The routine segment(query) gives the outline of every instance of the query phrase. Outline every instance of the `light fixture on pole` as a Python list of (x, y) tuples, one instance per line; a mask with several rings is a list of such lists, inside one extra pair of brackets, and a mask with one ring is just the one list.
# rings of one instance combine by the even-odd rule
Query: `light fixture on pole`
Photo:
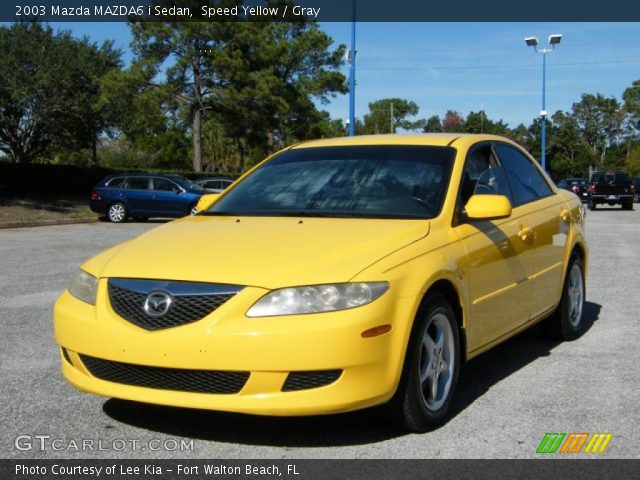
[(542, 108), (540, 113), (541, 121), (541, 165), (544, 170), (546, 170), (546, 119), (547, 115), (545, 98), (546, 92), (546, 54), (552, 52), (562, 39), (562, 34), (554, 34), (549, 36), (548, 40), (549, 48), (538, 48), (538, 41), (536, 37), (527, 37), (524, 39), (527, 46), (532, 47), (538, 53), (542, 53), (543, 58), (542, 81)]

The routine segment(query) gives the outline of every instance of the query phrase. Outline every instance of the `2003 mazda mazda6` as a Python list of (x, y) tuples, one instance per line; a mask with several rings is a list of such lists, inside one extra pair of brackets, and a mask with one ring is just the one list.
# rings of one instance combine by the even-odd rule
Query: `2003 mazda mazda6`
[(61, 348), (62, 370), (68, 381), (81, 390), (97, 394), (158, 404), (270, 415), (303, 415), (347, 411), (383, 404), (401, 425), (416, 432), (430, 429), (444, 421), (462, 364), (542, 319), (557, 337), (573, 340), (584, 331), (583, 311), (588, 250), (584, 234), (584, 210), (575, 194), (557, 189), (528, 153), (508, 139), (486, 135), (431, 135), (354, 137), (302, 143), (279, 152), (254, 168), (221, 195), (202, 197), (200, 213), (155, 228), (137, 238), (104, 251), (84, 264), (54, 308), (55, 337)]

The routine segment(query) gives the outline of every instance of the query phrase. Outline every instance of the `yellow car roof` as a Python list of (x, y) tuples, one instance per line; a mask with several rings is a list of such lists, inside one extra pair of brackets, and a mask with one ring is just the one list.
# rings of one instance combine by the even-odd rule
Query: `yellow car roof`
[(499, 136), (483, 134), (447, 133), (427, 133), (425, 134), (398, 134), (376, 135), (364, 135), (348, 137), (342, 137), (327, 139), (314, 140), (301, 143), (291, 148), (295, 149), (336, 146), (377, 145), (417, 145), (448, 146), (460, 138), (471, 139), (475, 142), (485, 140), (508, 140)]

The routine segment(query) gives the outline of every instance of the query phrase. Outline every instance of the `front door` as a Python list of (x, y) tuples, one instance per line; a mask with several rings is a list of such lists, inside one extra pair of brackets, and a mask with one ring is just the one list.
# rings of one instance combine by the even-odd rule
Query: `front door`
[(502, 144), (494, 144), (495, 151), (505, 169), (516, 199), (516, 203), (526, 210), (533, 235), (534, 257), (531, 286), (528, 291), (531, 305), (531, 318), (534, 318), (550, 310), (559, 302), (562, 290), (563, 278), (563, 260), (568, 237), (569, 223), (569, 214), (565, 203), (559, 195), (555, 194), (532, 160), (513, 146)]
[[(533, 268), (533, 238), (529, 231), (529, 218), (522, 209), (515, 208), (510, 218), (492, 221), (468, 221), (459, 225), (455, 229), (468, 255), (468, 272), (471, 309), (470, 316), (471, 320), (467, 325), (468, 351), (472, 352), (505, 335), (528, 320), (530, 312), (529, 298), (526, 293)], [(490, 145), (482, 145), (471, 151), (466, 161), (460, 189), (459, 200), (461, 205), (465, 205), (471, 195), (492, 194), (506, 195), (512, 201), (512, 194), (504, 171), (495, 158)]]

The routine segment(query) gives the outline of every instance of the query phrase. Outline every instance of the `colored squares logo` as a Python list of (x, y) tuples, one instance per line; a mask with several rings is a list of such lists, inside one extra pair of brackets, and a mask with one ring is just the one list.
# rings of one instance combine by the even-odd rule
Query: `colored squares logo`
[(597, 433), (579, 432), (577, 433), (546, 433), (538, 447), (535, 453), (548, 454), (552, 454), (556, 453), (567, 454), (587, 453), (588, 454), (600, 454), (604, 452), (613, 437), (613, 433)]

